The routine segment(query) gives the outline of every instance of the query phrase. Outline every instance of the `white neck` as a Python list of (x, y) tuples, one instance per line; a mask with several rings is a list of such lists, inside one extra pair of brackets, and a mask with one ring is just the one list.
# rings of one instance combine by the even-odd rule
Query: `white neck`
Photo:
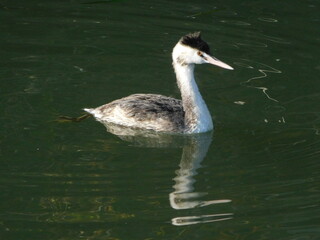
[(182, 64), (175, 61), (174, 60), (173, 65), (176, 74), (177, 80), (178, 85), (181, 92), (182, 102), (185, 113), (185, 123), (186, 133), (198, 133), (205, 132), (209, 131), (213, 129), (213, 125), (211, 116), (209, 111), (200, 93), (197, 85), (194, 78), (194, 64)]

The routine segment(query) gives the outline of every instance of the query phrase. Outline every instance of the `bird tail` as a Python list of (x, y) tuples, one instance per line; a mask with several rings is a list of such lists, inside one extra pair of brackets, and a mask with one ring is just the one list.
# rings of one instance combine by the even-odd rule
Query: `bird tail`
[(92, 108), (84, 108), (83, 110), (87, 112), (92, 115), (94, 115), (94, 109)]

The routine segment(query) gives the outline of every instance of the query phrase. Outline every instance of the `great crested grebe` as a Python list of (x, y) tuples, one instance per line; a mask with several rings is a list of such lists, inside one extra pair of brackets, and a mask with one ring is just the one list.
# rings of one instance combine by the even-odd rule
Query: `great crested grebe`
[(175, 72), (178, 86), (181, 92), (181, 100), (155, 94), (134, 94), (111, 102), (96, 108), (85, 108), (84, 110), (94, 116), (97, 120), (106, 124), (114, 124), (132, 128), (145, 129), (160, 132), (183, 133), (188, 134), (206, 132), (213, 129), (212, 119), (209, 111), (200, 93), (194, 77), (194, 68), (195, 64), (209, 63), (226, 69), (233, 70), (232, 67), (211, 56), (208, 44), (201, 39), (200, 32), (188, 34), (181, 38), (174, 48), (172, 53), (173, 65)]

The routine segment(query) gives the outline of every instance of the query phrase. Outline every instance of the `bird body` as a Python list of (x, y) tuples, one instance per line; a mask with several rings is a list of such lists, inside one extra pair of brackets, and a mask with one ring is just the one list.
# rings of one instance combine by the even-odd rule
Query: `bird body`
[(194, 68), (196, 64), (208, 63), (232, 70), (233, 68), (226, 64), (210, 56), (210, 50), (208, 44), (201, 39), (200, 32), (189, 34), (181, 38), (172, 51), (173, 65), (177, 79), (177, 83), (181, 93), (181, 100), (155, 94), (136, 94), (113, 101), (109, 103), (93, 109), (83, 109), (94, 116), (99, 122), (116, 124), (127, 127), (151, 130), (161, 132), (181, 133), (188, 134), (206, 132), (213, 129), (212, 119), (209, 111), (200, 93), (194, 77)]
[(184, 111), (180, 100), (156, 94), (134, 94), (111, 102), (94, 109), (84, 109), (88, 112), (96, 117), (100, 121), (106, 123), (108, 122), (128, 127), (147, 129), (156, 131), (167, 132), (182, 132), (184, 128)]

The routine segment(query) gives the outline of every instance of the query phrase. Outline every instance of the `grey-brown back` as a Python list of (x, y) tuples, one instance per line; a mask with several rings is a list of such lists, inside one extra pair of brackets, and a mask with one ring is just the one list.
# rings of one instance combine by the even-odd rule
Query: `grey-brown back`
[(181, 100), (175, 99), (173, 98), (155, 94), (134, 94), (120, 99), (119, 99), (97, 108), (96, 110), (100, 111), (102, 115), (106, 116), (113, 113), (115, 108), (120, 108), (127, 118), (135, 121), (138, 123), (143, 124), (143, 122), (153, 122), (156, 126), (157, 122), (162, 124), (167, 121), (167, 126), (162, 126), (163, 130), (171, 131), (176, 132), (182, 132), (185, 126), (184, 123), (184, 112)]

